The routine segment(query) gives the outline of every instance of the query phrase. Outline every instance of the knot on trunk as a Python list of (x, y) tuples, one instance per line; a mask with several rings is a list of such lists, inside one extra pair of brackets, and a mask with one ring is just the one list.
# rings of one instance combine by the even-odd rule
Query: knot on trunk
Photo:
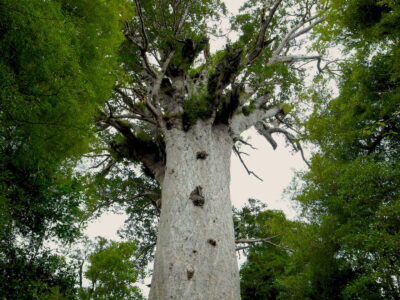
[(187, 279), (189, 280), (193, 278), (194, 274), (194, 270), (189, 269), (188, 271), (187, 269)]
[(213, 239), (208, 239), (207, 242), (211, 245), (215, 247), (217, 244), (217, 242)]
[(195, 206), (203, 207), (204, 203), (205, 203), (205, 199), (203, 193), (202, 188), (201, 186), (197, 186), (191, 193), (189, 198), (190, 198)]
[(205, 160), (207, 158), (208, 154), (208, 153), (204, 151), (201, 151), (196, 153), (196, 158), (198, 159)]

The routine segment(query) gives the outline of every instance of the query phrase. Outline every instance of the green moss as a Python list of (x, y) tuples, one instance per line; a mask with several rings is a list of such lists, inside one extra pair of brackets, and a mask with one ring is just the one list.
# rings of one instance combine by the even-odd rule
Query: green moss
[(283, 104), (281, 107), (281, 111), (286, 115), (290, 113), (293, 110), (293, 106), (289, 104)]
[(202, 94), (197, 94), (192, 96), (189, 100), (185, 101), (184, 106), (184, 113), (183, 120), (185, 127), (190, 126), (195, 124), (196, 120), (200, 119), (204, 120), (211, 117), (212, 112), (210, 99)]
[(148, 133), (143, 130), (137, 130), (135, 134), (136, 138), (140, 140), (140, 141), (144, 141), (145, 142), (150, 141), (152, 140), (152, 136)]
[(255, 107), (253, 104), (249, 104), (251, 105), (243, 106), (242, 109), (242, 113), (246, 116), (250, 115), (253, 111), (254, 113)]
[(114, 138), (112, 142), (110, 142), (110, 145), (109, 152), (113, 159), (118, 162), (122, 161), (125, 158), (129, 156), (128, 147), (128, 142), (124, 136), (120, 134), (119, 134), (114, 137)]

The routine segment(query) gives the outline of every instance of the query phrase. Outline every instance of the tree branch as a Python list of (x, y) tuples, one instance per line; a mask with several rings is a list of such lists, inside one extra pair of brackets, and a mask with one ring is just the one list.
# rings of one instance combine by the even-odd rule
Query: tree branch
[(299, 151), (303, 160), (309, 168), (311, 167), (309, 162), (307, 161), (305, 157), (304, 152), (299, 142), (295, 140), (295, 138), (291, 133), (286, 130), (282, 128), (275, 127), (273, 128), (269, 128), (269, 126), (263, 122), (258, 122), (255, 126), (258, 132), (267, 139), (268, 142), (270, 143), (274, 150), (277, 148), (277, 144), (275, 140), (273, 139), (272, 134), (275, 133), (281, 133), (285, 135), (285, 136), (289, 141), (292, 145), (295, 151)]
[[(278, 46), (275, 49), (268, 63), (268, 65), (275, 63), (276, 58), (280, 56), (280, 54), (290, 41), (308, 32), (317, 24), (323, 21), (323, 18), (320, 18), (320, 17), (322, 13), (320, 13), (302, 21), (291, 29), (282, 40)], [(311, 24), (305, 28), (304, 27), (301, 31), (300, 29), (306, 24), (308, 23), (311, 22)]]
[(272, 20), (273, 16), (274, 16), (276, 11), (283, 0), (277, 0), (272, 6), (272, 7), (269, 13), (268, 17), (265, 18), (265, 10), (266, 12), (265, 4), (262, 11), (262, 20), (261, 25), (256, 41), (254, 48), (250, 51), (249, 52), (246, 59), (246, 65), (248, 65), (252, 63), (261, 53), (265, 46), (265, 41), (266, 31)]
[(160, 145), (152, 140), (142, 140), (136, 137), (136, 136), (131, 129), (135, 127), (134, 124), (128, 124), (117, 119), (110, 118), (103, 114), (101, 115), (102, 121), (107, 123), (114, 128), (125, 137), (126, 141), (119, 143), (112, 143), (111, 147), (115, 153), (125, 158), (142, 162), (144, 166), (148, 168), (159, 182), (161, 182), (164, 175), (164, 163), (165, 158), (163, 153), (164, 149), (160, 149)]
[(276, 62), (282, 62), (293, 63), (299, 61), (312, 60), (316, 60), (321, 61), (321, 56), (317, 55), (313, 56), (292, 55), (288, 55), (290, 56), (277, 56), (273, 57), (269, 60), (269, 64), (272, 64)]
[(239, 158), (239, 159), (247, 172), (250, 175), (252, 175), (261, 181), (264, 181), (252, 171), (249, 170), (247, 166), (243, 160), (241, 156), (241, 152), (238, 150), (236, 146), (233, 146), (233, 149), (235, 153)]
[(268, 241), (274, 238), (279, 236), (280, 235), (275, 235), (270, 237), (264, 238), (247, 238), (239, 239), (235, 240), (235, 243), (252, 243), (263, 242)]
[(260, 121), (274, 116), (278, 114), (281, 110), (281, 106), (275, 106), (268, 109), (264, 108), (265, 103), (270, 99), (268, 94), (260, 97), (253, 103), (255, 109), (251, 113), (246, 116), (243, 113), (235, 114), (231, 120), (230, 129), (234, 137), (240, 136), (240, 132), (241, 133), (246, 130)]
[(139, 1), (138, 0), (134, 0), (138, 15), (140, 24), (140, 29), (143, 42), (143, 45), (139, 45), (140, 53), (145, 65), (147, 70), (152, 77), (156, 79), (156, 74), (152, 68), (151, 67), (146, 54), (148, 50), (148, 44), (149, 46), (148, 38), (146, 33), (143, 15), (142, 9)]

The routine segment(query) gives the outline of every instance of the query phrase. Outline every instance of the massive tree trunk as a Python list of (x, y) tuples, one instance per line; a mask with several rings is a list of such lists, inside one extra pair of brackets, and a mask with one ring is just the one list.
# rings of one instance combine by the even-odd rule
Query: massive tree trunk
[(230, 159), (233, 142), (229, 134), (227, 126), (213, 126), (201, 120), (187, 132), (173, 128), (165, 133), (167, 159), (164, 179), (162, 185), (162, 207), (155, 259), (154, 272), (149, 299), (154, 300), (175, 299), (210, 300), (215, 299), (222, 300), (227, 299), (231, 300), (240, 299), (239, 276), (235, 252), (233, 222), (229, 188), (230, 178)]

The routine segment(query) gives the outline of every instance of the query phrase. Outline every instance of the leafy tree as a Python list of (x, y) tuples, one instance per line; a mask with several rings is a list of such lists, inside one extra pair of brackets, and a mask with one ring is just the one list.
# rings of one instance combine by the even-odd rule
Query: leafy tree
[(74, 287), (75, 281), (75, 274), (73, 269), (66, 262), (62, 257), (53, 254), (48, 250), (40, 251), (40, 253), (33, 253), (29, 249), (9, 245), (9, 247), (2, 246), (1, 250), (0, 271), (1, 280), (0, 285), (1, 296), (5, 299), (51, 299), (51, 295), (55, 293), (59, 294), (61, 299), (74, 299), (75, 291)]
[[(321, 255), (332, 269), (337, 266), (351, 276), (342, 276), (340, 288), (335, 294), (335, 299), (397, 299), (400, 295), (398, 284), (400, 270), (398, 253), (400, 249), (398, 242), (400, 229), (398, 217), (399, 209), (399, 127), (399, 98), (400, 94), (399, 79), (399, 30), (398, 26), (400, 7), (396, 1), (332, 1), (333, 8), (329, 17), (332, 22), (327, 25), (342, 32), (329, 40), (337, 43), (340, 39), (354, 54), (350, 60), (343, 64), (338, 97), (328, 102), (320, 101), (307, 125), (310, 140), (316, 143), (321, 151), (313, 156), (310, 172), (303, 175), (304, 185), (296, 198), (301, 203), (304, 214), (315, 229), (315, 240), (325, 241), (325, 248), (332, 250)], [(313, 266), (312, 271), (318, 270), (319, 266)], [(328, 292), (328, 286), (322, 289)]]
[(283, 214), (278, 211), (267, 210), (265, 204), (253, 199), (249, 199), (249, 204), (239, 210), (235, 210), (234, 215), (236, 242), (247, 242), (247, 245), (237, 247), (237, 250), (243, 250), (247, 254), (246, 261), (241, 268), (240, 272), (241, 282), (241, 295), (242, 299), (277, 299), (280, 294), (284, 292), (285, 287), (281, 284), (280, 279), (284, 273), (291, 252), (280, 245), (282, 236), (273, 231), (269, 224), (272, 220), (284, 218)]
[(323, 228), (317, 225), (298, 221), (291, 221), (286, 219), (282, 212), (266, 210), (266, 206), (249, 199), (249, 205), (244, 207), (239, 213), (241, 224), (239, 232), (246, 235), (260, 237), (252, 240), (257, 243), (249, 248), (247, 259), (241, 270), (241, 287), (242, 299), (340, 299), (341, 292), (350, 279), (354, 275), (348, 263), (343, 259), (335, 256), (338, 245), (337, 239), (333, 236), (335, 224), (331, 222)]
[(139, 299), (143, 299), (138, 288), (133, 285), (137, 280), (140, 271), (135, 268), (134, 261), (136, 257), (136, 246), (134, 242), (120, 242), (108, 241), (103, 238), (98, 238), (97, 242), (94, 249), (88, 257), (89, 265), (84, 275), (91, 283), (89, 288), (81, 288), (80, 293), (80, 299)]
[[(283, 270), (274, 274), (274, 280), (282, 286), (278, 294), (268, 297), (276, 299), (399, 299), (398, 281), (399, 275), (399, 208), (399, 120), (399, 43), (399, 4), (393, 1), (347, 1), (335, 0), (330, 2), (331, 8), (327, 16), (328, 23), (321, 28), (319, 42), (344, 45), (347, 52), (352, 54), (349, 60), (341, 64), (341, 71), (339, 79), (339, 96), (333, 100), (323, 90), (317, 94), (314, 113), (306, 124), (309, 139), (319, 147), (319, 152), (313, 156), (310, 171), (301, 176), (303, 183), (295, 198), (301, 205), (306, 223), (288, 221), (281, 218), (270, 219), (264, 228), (282, 236), (279, 245), (291, 250), (284, 264)], [(252, 266), (252, 270), (244, 266), (246, 272), (255, 271), (252, 277), (243, 277), (245, 287), (251, 284), (266, 287), (270, 285), (270, 279), (258, 280), (269, 266), (274, 266), (276, 261), (271, 256), (268, 264), (261, 259), (272, 254), (271, 249), (258, 252), (250, 252), (247, 264)], [(316, 82), (322, 85), (326, 81)]]
[(0, 3), (0, 125), (0, 262), (2, 266), (0, 294), (7, 299), (45, 299), (45, 292), (51, 291), (66, 294), (74, 286), (63, 259), (51, 254), (42, 247), (44, 241), (53, 238), (71, 241), (79, 234), (78, 222), (81, 218), (82, 186), (79, 178), (72, 173), (76, 156), (87, 150), (93, 131), (91, 127), (92, 119), (99, 106), (108, 98), (115, 79), (117, 63), (116, 51), (122, 37), (119, 22), (121, 9), (125, 5), (123, 1), (56, 1), (28, 0), (14, 1), (5, 0)]
[(303, 72), (300, 63), (321, 60), (319, 55), (308, 56), (295, 54), (294, 47), (301, 46), (300, 39), (322, 20), (323, 6), (314, 1), (247, 1), (240, 14), (232, 19), (232, 27), (241, 35), (236, 42), (228, 42), (224, 49), (210, 54), (208, 40), (215, 32), (215, 25), (225, 8), (218, 0), (193, 1), (134, 1), (137, 17), (126, 23), (124, 32), (126, 39), (120, 51), (121, 64), (126, 74), (120, 77), (112, 98), (107, 103), (97, 121), (104, 143), (99, 145), (96, 155), (105, 155), (102, 174), (112, 174), (110, 169), (126, 164), (132, 173), (150, 176), (161, 188), (161, 213), (150, 299), (178, 298), (239, 299), (239, 277), (235, 255), (232, 216), (229, 195), (229, 164), (232, 147), (241, 142), (240, 134), (253, 125), (275, 148), (276, 144), (271, 135), (276, 133), (285, 134), (297, 149), (298, 145), (289, 129), (296, 119), (286, 116), (293, 107), (290, 100), (301, 87)]
[(160, 187), (156, 181), (141, 174), (136, 170), (132, 170), (131, 163), (125, 161), (116, 165), (108, 171), (106, 177), (101, 174), (96, 176), (95, 180), (90, 183), (89, 192), (90, 197), (86, 197), (86, 208), (85, 210), (86, 218), (95, 218), (108, 209), (118, 213), (125, 212), (128, 216), (125, 222), (125, 226), (118, 231), (119, 236), (124, 240), (135, 241), (138, 248), (137, 252), (138, 256), (135, 262), (137, 268), (144, 269), (153, 258), (156, 241), (157, 226), (160, 214)]

